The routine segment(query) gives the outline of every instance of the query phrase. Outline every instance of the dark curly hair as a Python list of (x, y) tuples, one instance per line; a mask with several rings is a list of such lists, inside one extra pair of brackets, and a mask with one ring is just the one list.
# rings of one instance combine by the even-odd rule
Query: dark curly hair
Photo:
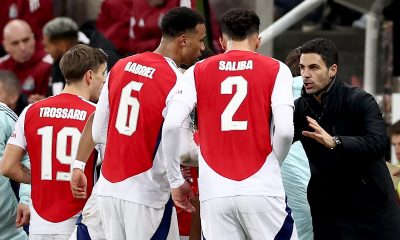
[(204, 17), (194, 10), (186, 7), (177, 7), (170, 10), (163, 18), (161, 24), (161, 29), (163, 37), (177, 37), (182, 34), (186, 32), (194, 32), (197, 25), (205, 23)]
[(256, 13), (253, 11), (241, 8), (235, 8), (231, 9), (224, 13), (221, 19), (221, 29), (222, 33), (227, 35), (227, 37), (231, 39), (236, 41), (240, 41), (253, 34), (259, 32), (260, 20)]
[(325, 38), (317, 38), (304, 43), (300, 48), (300, 52), (303, 54), (311, 53), (315, 53), (321, 56), (322, 59), (328, 68), (330, 67), (334, 64), (338, 64), (339, 58), (339, 54), (335, 44), (330, 40)]

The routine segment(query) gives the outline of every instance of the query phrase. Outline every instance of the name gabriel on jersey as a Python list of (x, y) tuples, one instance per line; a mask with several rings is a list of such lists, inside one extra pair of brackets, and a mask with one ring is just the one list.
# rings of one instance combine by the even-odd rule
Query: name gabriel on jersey
[(156, 70), (155, 68), (150, 67), (135, 63), (136, 62), (128, 62), (124, 69), (124, 70), (134, 74), (138, 75), (152, 79), (153, 77), (153, 75)]

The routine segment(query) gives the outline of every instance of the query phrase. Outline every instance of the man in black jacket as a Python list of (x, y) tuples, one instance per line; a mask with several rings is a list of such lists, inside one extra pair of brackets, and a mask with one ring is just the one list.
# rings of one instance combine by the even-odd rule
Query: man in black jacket
[(327, 39), (319, 38), (307, 42), (301, 47), (300, 68), (304, 83), (301, 96), (295, 103), (294, 123), (295, 127), (295, 141), (300, 140), (303, 145), (309, 160), (311, 172), (311, 177), (308, 187), (308, 200), (310, 205), (313, 222), (314, 236), (316, 240), (364, 239), (400, 239), (400, 209), (396, 199), (395, 190), (383, 158), (386, 145), (386, 135), (384, 121), (378, 105), (372, 96), (361, 89), (352, 87), (340, 81), (336, 76), (338, 68), (338, 53), (334, 43)]

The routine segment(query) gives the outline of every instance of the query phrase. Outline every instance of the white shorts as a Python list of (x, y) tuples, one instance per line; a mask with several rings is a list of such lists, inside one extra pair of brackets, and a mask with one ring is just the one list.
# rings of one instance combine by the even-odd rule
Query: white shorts
[(78, 218), (77, 225), (74, 231), (69, 240), (84, 240), (88, 239), (95, 240), (106, 240), (102, 225), (100, 209), (99, 210), (98, 196), (94, 190), (86, 203), (82, 212), (81, 216)]
[(147, 239), (162, 240), (166, 239), (171, 240), (179, 240), (179, 234), (176, 213), (176, 211), (172, 204), (172, 199), (163, 208), (158, 209), (111, 197), (98, 196), (98, 200), (100, 208), (104, 232), (107, 240), (128, 240)]
[(201, 221), (204, 238), (207, 239), (229, 240), (233, 239), (237, 240), (242, 239), (277, 239), (298, 240), (297, 233), (290, 209), (286, 204), (285, 199), (280, 197), (254, 196), (235, 196), (229, 197), (211, 199), (201, 202), (200, 212), (201, 216)]

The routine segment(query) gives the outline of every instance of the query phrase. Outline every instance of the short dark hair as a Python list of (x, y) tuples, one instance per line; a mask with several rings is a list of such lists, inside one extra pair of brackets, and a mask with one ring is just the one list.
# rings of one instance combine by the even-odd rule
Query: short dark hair
[(224, 13), (221, 19), (221, 29), (222, 33), (227, 35), (231, 39), (236, 41), (240, 41), (251, 35), (255, 33), (259, 33), (260, 19), (257, 14), (253, 11), (247, 9), (239, 8), (234, 8), (229, 10)]
[(399, 120), (393, 124), (390, 128), (390, 134), (391, 136), (396, 135), (400, 135), (400, 120)]
[(73, 82), (77, 82), (81, 80), (84, 75), (88, 70), (97, 71), (99, 67), (107, 61), (107, 56), (104, 51), (98, 48), (93, 48), (83, 44), (77, 44), (64, 54), (60, 61), (60, 68), (63, 75), (65, 79), (67, 84)]
[(19, 95), (21, 92), (21, 88), (20, 83), (18, 78), (13, 72), (6, 70), (0, 70), (0, 83), (4, 84), (3, 86), (5, 90), (9, 94), (16, 93)]
[(287, 56), (285, 60), (285, 63), (289, 68), (291, 72), (293, 77), (296, 77), (301, 75), (300, 68), (299, 66), (301, 53), (300, 51), (300, 47), (298, 47), (293, 49), (292, 49)]
[(62, 40), (66, 40), (74, 42), (78, 42), (78, 26), (76, 22), (69, 18), (65, 17), (57, 17), (47, 23), (43, 28), (43, 34), (52, 42)]
[(330, 67), (334, 64), (338, 64), (339, 58), (339, 54), (335, 44), (330, 40), (325, 38), (317, 38), (304, 43), (300, 48), (300, 52), (303, 54), (311, 53), (315, 53), (321, 56), (322, 59), (328, 68)]
[(177, 37), (182, 34), (189, 31), (195, 31), (196, 26), (199, 24), (204, 24), (205, 22), (204, 17), (194, 10), (186, 7), (177, 7), (170, 10), (162, 19), (161, 25), (161, 29), (163, 37)]

